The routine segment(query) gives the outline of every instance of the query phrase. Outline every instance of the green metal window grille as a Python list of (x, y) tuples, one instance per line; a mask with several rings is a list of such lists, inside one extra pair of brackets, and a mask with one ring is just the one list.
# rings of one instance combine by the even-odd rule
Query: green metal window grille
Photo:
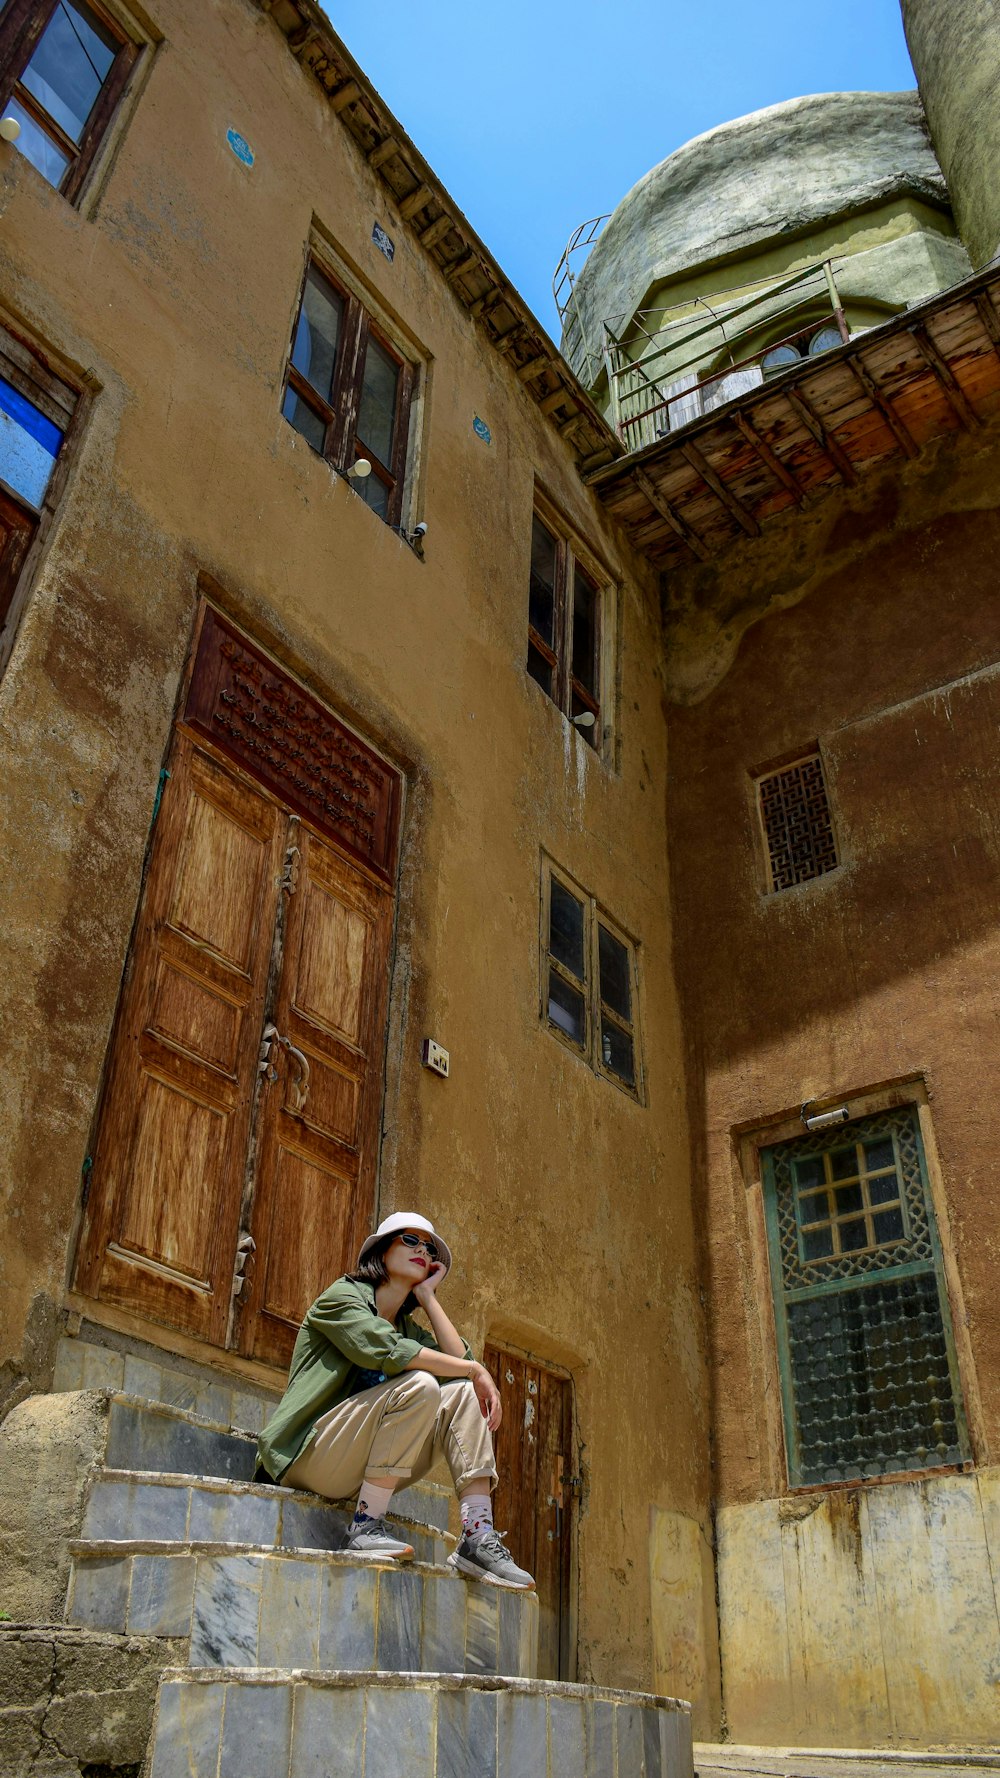
[(971, 1458), (940, 1254), (916, 1112), (904, 1107), (762, 1150), (766, 1218), (790, 1486), (805, 1486), (960, 1465)]

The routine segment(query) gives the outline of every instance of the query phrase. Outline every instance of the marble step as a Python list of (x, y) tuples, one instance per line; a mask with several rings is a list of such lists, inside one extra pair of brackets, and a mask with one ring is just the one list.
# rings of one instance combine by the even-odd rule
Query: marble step
[(345, 1553), (299, 1552), (198, 1542), (110, 1541), (74, 1542), (65, 1622), (102, 1631), (189, 1638), (191, 1667), (382, 1669), (397, 1672), (446, 1671), (530, 1677), (537, 1671), (538, 1607), (536, 1596), (463, 1580), (448, 1568), (415, 1562), (398, 1565), (360, 1561)]
[(58, 1342), (52, 1387), (54, 1393), (107, 1388), (117, 1392), (190, 1410), (217, 1424), (234, 1427), (254, 1436), (260, 1431), (280, 1398), (281, 1393), (136, 1341), (108, 1346), (91, 1326), (87, 1332), (63, 1336)]
[[(206, 1542), (330, 1551), (342, 1548), (352, 1514), (352, 1505), (331, 1505), (313, 1495), (277, 1487), (209, 1477), (102, 1469), (90, 1482), (79, 1536), (86, 1540)], [(423, 1519), (408, 1517), (408, 1504), (419, 1514), (437, 1513), (440, 1506), (434, 1494), (424, 1496), (418, 1487), (398, 1492), (391, 1521), (412, 1544), (418, 1560), (443, 1562), (454, 1545), (455, 1537)]]
[(977, 1774), (1000, 1773), (1000, 1751), (984, 1748), (953, 1751), (795, 1747), (698, 1743), (693, 1749), (699, 1778), (976, 1778)]
[(674, 1699), (561, 1683), (425, 1674), (251, 1671), (167, 1671), (160, 1682), (149, 1778), (402, 1778), (582, 1778), (692, 1778), (690, 1705)]
[[(103, 1463), (108, 1470), (250, 1482), (255, 1466), (255, 1439), (178, 1407), (115, 1393), (111, 1394)], [(449, 1492), (433, 1483), (420, 1482), (398, 1491), (393, 1502), (397, 1512), (412, 1522), (448, 1530)]]

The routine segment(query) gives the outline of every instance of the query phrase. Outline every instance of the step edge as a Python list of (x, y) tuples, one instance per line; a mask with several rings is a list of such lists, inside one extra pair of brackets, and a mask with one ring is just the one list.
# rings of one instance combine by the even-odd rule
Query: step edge
[(164, 1668), (160, 1683), (280, 1685), (307, 1684), (326, 1689), (345, 1689), (365, 1684), (390, 1689), (432, 1683), (449, 1690), (485, 1690), (537, 1696), (567, 1697), (576, 1700), (620, 1703), (660, 1709), (677, 1714), (690, 1715), (690, 1701), (664, 1695), (597, 1685), (481, 1673), (473, 1674), (442, 1671), (409, 1671), (352, 1669), (233, 1667)]
[[(176, 1487), (195, 1485), (212, 1492), (271, 1498), (322, 1508), (353, 1512), (357, 1495), (338, 1500), (287, 1487), (275, 1482), (266, 1483), (180, 1471), (135, 1470), (106, 1466), (94, 1470), (91, 1477), (91, 1488), (102, 1481)], [(390, 1515), (394, 1522), (404, 1522), (437, 1531), (438, 1527), (411, 1518), (404, 1520), (397, 1515)], [(406, 1491), (439, 1486), (418, 1482), (406, 1484)], [(442, 1487), (440, 1493), (448, 1498), (450, 1493)], [(452, 1535), (442, 1531), (440, 1535)]]
[[(390, 1559), (360, 1558), (347, 1551), (318, 1549), (305, 1546), (281, 1546), (211, 1540), (179, 1541), (144, 1539), (78, 1539), (68, 1540), (67, 1549), (74, 1562), (79, 1559), (104, 1560), (142, 1555), (152, 1555), (165, 1558), (261, 1556), (287, 1560), (305, 1559), (312, 1561), (331, 1562), (335, 1565), (420, 1573), (435, 1578), (463, 1581), (463, 1577), (447, 1565), (430, 1563), (417, 1559), (399, 1563)], [(535, 1597), (526, 1591), (523, 1597)]]
[(767, 1763), (792, 1764), (805, 1760), (852, 1761), (865, 1765), (894, 1764), (904, 1768), (925, 1765), (946, 1767), (957, 1763), (989, 1770), (1000, 1770), (1000, 1754), (977, 1748), (955, 1748), (939, 1747), (931, 1749), (789, 1747), (785, 1746), (763, 1747), (757, 1744), (697, 1743), (693, 1744), (695, 1753), (706, 1766), (742, 1773), (747, 1778), (766, 1778)]

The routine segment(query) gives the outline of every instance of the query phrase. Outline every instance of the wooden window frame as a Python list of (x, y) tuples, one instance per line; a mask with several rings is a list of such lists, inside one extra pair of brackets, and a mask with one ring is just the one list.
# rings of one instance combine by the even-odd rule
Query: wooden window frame
[[(324, 423), (325, 433), (321, 455), (342, 475), (362, 456), (371, 463), (371, 471), (388, 491), (388, 503), (383, 522), (399, 529), (402, 519), (415, 375), (415, 368), (374, 317), (366, 303), (331, 268), (322, 256), (311, 250), (305, 266), (292, 325), (281, 398), (282, 410), (289, 389)], [(308, 280), (313, 271), (328, 283), (344, 306), (330, 398), (324, 398), (291, 362)], [(357, 425), (368, 346), (373, 339), (395, 363), (400, 372), (393, 429), (392, 463), (386, 465), (357, 436)]]
[[(547, 857), (542, 864), (540, 938), (540, 1020), (549, 1033), (600, 1076), (641, 1105), (646, 1103), (640, 1017), (638, 945), (608, 913), (597, 900)], [(551, 885), (555, 879), (583, 908), (584, 978), (582, 982), (550, 951), (551, 915)], [(625, 949), (628, 958), (631, 1023), (627, 1021), (601, 997), (600, 931), (602, 927)], [(549, 982), (552, 971), (584, 999), (584, 1042), (579, 1044), (549, 1017)], [(635, 1083), (631, 1085), (603, 1059), (603, 1022), (606, 1018), (631, 1039)]]
[[(536, 521), (545, 529), (555, 545), (555, 567), (553, 589), (553, 644), (549, 645), (528, 620), (528, 647), (535, 650), (552, 670), (552, 692), (547, 692), (526, 668), (526, 672), (569, 721), (586, 710), (595, 715), (594, 725), (579, 731), (599, 755), (603, 752), (605, 735), (602, 711), (604, 704), (604, 633), (607, 616), (608, 591), (606, 581), (593, 562), (546, 507), (536, 501), (532, 514), (532, 530)], [(573, 676), (573, 622), (577, 570), (588, 581), (596, 596), (592, 672), (596, 695)]]
[(58, 149), (70, 159), (58, 189), (67, 200), (76, 205), (116, 113), (143, 46), (128, 32), (120, 19), (97, 0), (85, 0), (89, 9), (118, 41), (119, 50), (98, 95), (79, 143), (73, 142), (20, 81), (60, 0), (11, 0), (0, 21), (0, 111), (15, 98)]
[(34, 569), (63, 493), (72, 460), (76, 454), (89, 396), (50, 369), (51, 355), (35, 349), (0, 323), (0, 375), (63, 431), (63, 441), (40, 507), (36, 508), (23, 495), (0, 478), (0, 500), (23, 516), (23, 547), (9, 542), (0, 568), (0, 676), (7, 666), (28, 598)]

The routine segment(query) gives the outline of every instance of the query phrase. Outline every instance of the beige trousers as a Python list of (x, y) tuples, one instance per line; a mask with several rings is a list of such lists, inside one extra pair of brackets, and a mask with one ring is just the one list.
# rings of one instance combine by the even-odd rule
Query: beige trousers
[(470, 1380), (439, 1381), (425, 1372), (412, 1370), (352, 1396), (319, 1418), (309, 1443), (280, 1478), (282, 1486), (304, 1489), (337, 1501), (355, 1496), (364, 1479), (406, 1482), (421, 1479), (443, 1453), (448, 1463), (458, 1493), (476, 1478), (487, 1476), (495, 1487), (497, 1478), (491, 1434)]

